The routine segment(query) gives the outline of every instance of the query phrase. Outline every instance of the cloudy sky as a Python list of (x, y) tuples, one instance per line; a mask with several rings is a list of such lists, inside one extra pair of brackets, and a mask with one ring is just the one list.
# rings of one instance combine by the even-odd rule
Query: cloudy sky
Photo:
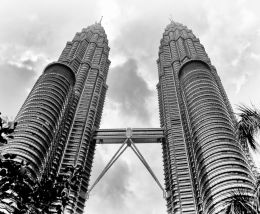
[[(259, 13), (260, 5), (260, 0), (159, 0), (76, 0), (72, 1), (66, 0), (55, 1), (51, 0), (38, 1), (32, 0), (0, 0), (0, 111), (10, 117), (14, 118), (34, 83), (47, 63), (57, 60), (67, 41), (71, 40), (76, 32), (100, 19), (104, 15), (102, 24), (105, 28), (109, 40), (111, 64), (108, 79), (109, 88), (103, 114), (102, 128), (123, 127), (159, 127), (159, 122), (156, 85), (158, 81), (156, 64), (159, 42), (165, 27), (169, 22), (169, 18), (187, 25), (200, 39), (213, 63), (217, 69), (230, 100), (234, 108), (239, 104), (253, 104), (260, 107), (259, 85), (260, 79), (260, 17)], [(87, 213), (92, 214), (104, 213), (111, 214), (143, 214), (148, 213), (153, 214), (166, 213), (165, 202), (162, 197), (161, 191), (132, 151), (126, 150), (125, 154), (121, 157), (95, 188), (86, 204)], [(163, 183), (162, 156), (160, 145), (138, 145), (143, 154), (162, 183)], [(91, 184), (116, 150), (116, 146), (98, 145), (91, 180)]]

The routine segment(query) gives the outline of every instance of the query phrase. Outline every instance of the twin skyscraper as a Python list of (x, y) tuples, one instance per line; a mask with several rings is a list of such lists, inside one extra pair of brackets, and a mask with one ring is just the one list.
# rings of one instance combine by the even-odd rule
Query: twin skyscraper
[[(157, 85), (159, 101), (161, 127), (164, 132), (162, 142), (163, 161), (165, 178), (165, 189), (167, 193), (167, 212), (173, 214), (216, 214), (223, 212), (223, 206), (235, 188), (240, 188), (250, 193), (254, 188), (255, 180), (247, 154), (238, 141), (235, 130), (235, 120), (232, 109), (215, 68), (212, 64), (198, 38), (195, 37), (191, 30), (179, 23), (171, 22), (166, 28), (160, 43), (158, 63), (159, 82)], [(0, 150), (4, 153), (17, 154), (17, 159), (30, 163), (31, 172), (34, 177), (39, 179), (44, 175), (51, 175), (62, 174), (67, 166), (82, 166), (85, 173), (79, 185), (78, 191), (70, 191), (70, 202), (66, 209), (66, 213), (83, 213), (89, 182), (96, 142), (92, 137), (99, 128), (107, 87), (106, 81), (110, 63), (108, 41), (104, 30), (100, 23), (96, 23), (76, 34), (72, 41), (67, 43), (58, 61), (48, 65), (33, 87), (15, 119), (18, 123), (12, 140)]]

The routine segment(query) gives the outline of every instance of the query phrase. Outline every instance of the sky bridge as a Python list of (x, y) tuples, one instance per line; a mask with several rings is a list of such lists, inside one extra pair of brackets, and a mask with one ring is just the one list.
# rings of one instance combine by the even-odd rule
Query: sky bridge
[(159, 181), (149, 165), (135, 144), (146, 143), (161, 143), (164, 136), (164, 130), (161, 128), (128, 128), (124, 129), (99, 129), (95, 132), (93, 136), (93, 140), (96, 141), (96, 144), (122, 144), (112, 157), (103, 170), (89, 189), (87, 195), (89, 195), (92, 190), (106, 173), (110, 168), (123, 153), (126, 149), (130, 147), (136, 155), (146, 168), (157, 184), (163, 193), (163, 197), (166, 198), (166, 193), (162, 185)]
[(161, 143), (164, 136), (164, 132), (162, 128), (127, 128), (125, 129), (99, 129), (94, 133), (93, 140), (95, 140), (97, 144), (119, 144), (123, 143), (126, 138), (131, 138), (134, 142), (135, 144), (144, 143)]

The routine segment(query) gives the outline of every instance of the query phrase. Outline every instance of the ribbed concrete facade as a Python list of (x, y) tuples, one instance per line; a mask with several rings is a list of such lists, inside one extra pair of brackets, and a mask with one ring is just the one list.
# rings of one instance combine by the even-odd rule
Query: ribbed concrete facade
[(196, 213), (211, 214), (221, 213), (224, 203), (231, 195), (232, 190), (236, 187), (250, 192), (253, 188), (254, 179), (247, 159), (240, 145), (236, 139), (234, 127), (234, 119), (230, 105), (220, 80), (205, 51), (200, 42), (189, 29), (181, 24), (172, 22), (166, 28), (160, 44), (158, 64), (159, 78), (159, 82), (157, 86), (159, 96), (160, 116), (161, 125), (165, 130), (165, 140), (163, 143), (163, 157), (164, 163), (168, 213), (183, 213), (192, 214)]

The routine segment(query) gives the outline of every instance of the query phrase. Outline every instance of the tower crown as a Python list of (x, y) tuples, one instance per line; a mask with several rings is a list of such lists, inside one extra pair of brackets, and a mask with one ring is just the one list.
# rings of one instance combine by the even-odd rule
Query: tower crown
[(210, 60), (207, 55), (203, 46), (198, 38), (196, 38), (192, 31), (182, 24), (177, 22), (171, 21), (166, 27), (161, 40), (160, 41), (159, 54), (159, 58), (157, 61), (160, 65), (167, 66), (175, 62), (175, 67), (176, 72), (183, 64), (190, 60), (199, 60), (204, 62), (210, 65)]
[(166, 26), (166, 30), (170, 28), (184, 28), (182, 27), (188, 28), (182, 24), (178, 22), (172, 21), (171, 19), (171, 22)]
[(173, 40), (178, 40), (180, 37), (184, 39), (192, 38), (196, 38), (195, 36), (190, 29), (186, 28), (188, 27), (178, 22), (172, 21), (166, 26), (164, 33), (163, 32), (163, 37), (161, 41), (161, 43), (163, 42), (167, 42)]

